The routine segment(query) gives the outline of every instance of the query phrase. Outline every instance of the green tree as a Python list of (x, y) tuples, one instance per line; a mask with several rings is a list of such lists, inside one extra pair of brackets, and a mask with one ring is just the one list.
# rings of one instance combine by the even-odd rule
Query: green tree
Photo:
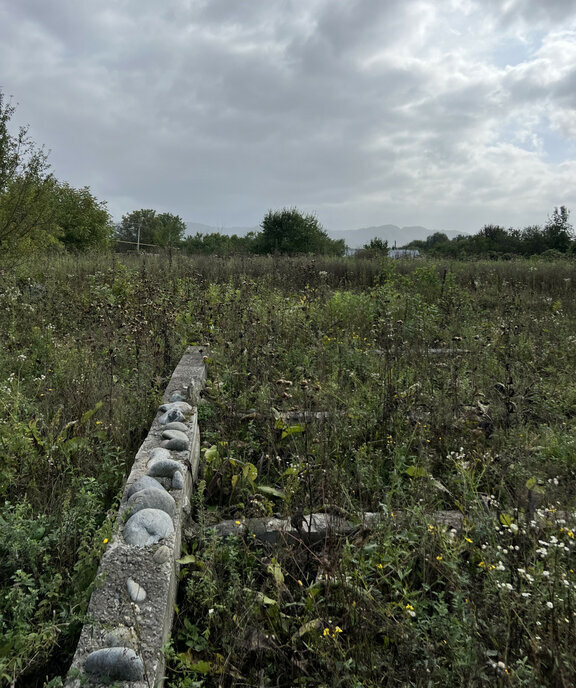
[(37, 146), (29, 136), (27, 126), (20, 127), (15, 134), (11, 133), (10, 124), (15, 108), (0, 90), (0, 250), (4, 252), (9, 251), (22, 251), (27, 248), (42, 247), (56, 242), (51, 203), (54, 180), (49, 171), (49, 165), (46, 152)]
[(156, 220), (156, 211), (151, 209), (141, 209), (122, 216), (122, 220), (116, 229), (116, 236), (118, 240), (137, 244), (155, 244)]
[(106, 207), (106, 202), (98, 201), (91, 193), (89, 187), (75, 189), (66, 183), (55, 185), (53, 196), (54, 211), (54, 221), (60, 232), (60, 240), (68, 250), (83, 251), (89, 249), (102, 249), (107, 248), (114, 229), (111, 217)]
[(338, 255), (343, 255), (345, 248), (345, 244), (343, 240), (336, 241), (329, 238), (316, 217), (310, 214), (303, 214), (295, 208), (285, 208), (278, 211), (269, 211), (261, 224), (261, 231), (257, 236), (254, 250), (258, 253), (300, 254), (305, 253), (312, 253)]
[(186, 229), (186, 225), (180, 216), (169, 213), (162, 213), (155, 216), (154, 243), (160, 246), (171, 248), (178, 245), (182, 242)]
[(569, 221), (569, 211), (564, 205), (559, 208), (555, 208), (551, 218), (548, 219), (543, 232), (547, 245), (547, 249), (553, 249), (565, 253), (570, 247), (573, 231), (572, 225)]

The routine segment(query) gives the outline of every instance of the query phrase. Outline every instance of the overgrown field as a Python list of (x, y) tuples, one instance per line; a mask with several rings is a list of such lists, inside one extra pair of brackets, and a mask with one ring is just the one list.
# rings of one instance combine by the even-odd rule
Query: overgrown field
[[(57, 686), (71, 656), (88, 599), (90, 582), (108, 536), (123, 480), (169, 376), (187, 344), (200, 343), (210, 346), (209, 381), (199, 412), (206, 464), (195, 496), (173, 640), (168, 650), (171, 687), (216, 686), (538, 686), (573, 685), (576, 668), (574, 541), (576, 385), (576, 272), (571, 262), (450, 263), (297, 259), (135, 258), (92, 257), (4, 267), (0, 287), (0, 449), (0, 678), (2, 682), (19, 686)], [(219, 539), (208, 528), (222, 519), (244, 520), (274, 514), (299, 524), (310, 511), (337, 514), (359, 525), (351, 536), (308, 546), (299, 537), (272, 549), (248, 537)], [(443, 527), (431, 515), (440, 509), (463, 513), (462, 528)], [(384, 516), (377, 527), (362, 528), (363, 512), (379, 512)], [(298, 413), (321, 411), (322, 419), (302, 421)]]

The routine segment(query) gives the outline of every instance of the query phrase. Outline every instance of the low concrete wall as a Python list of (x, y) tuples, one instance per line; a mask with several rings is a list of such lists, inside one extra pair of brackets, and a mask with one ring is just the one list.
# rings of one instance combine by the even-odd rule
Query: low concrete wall
[(180, 361), (165, 392), (164, 399), (147, 437), (138, 452), (126, 484), (113, 535), (101, 561), (88, 611), (88, 621), (84, 626), (73, 662), (65, 683), (66, 688), (95, 687), (113, 684), (133, 688), (160, 688), (164, 681), (164, 665), (163, 648), (169, 639), (177, 590), (178, 568), (176, 561), (180, 556), (182, 520), (189, 507), (189, 498), (198, 473), (200, 446), (196, 407), (206, 376), (202, 348), (191, 346)]

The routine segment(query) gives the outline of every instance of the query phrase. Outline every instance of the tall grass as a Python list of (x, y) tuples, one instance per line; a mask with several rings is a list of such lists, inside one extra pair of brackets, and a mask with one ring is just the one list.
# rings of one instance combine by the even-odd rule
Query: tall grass
[[(189, 543), (171, 662), (171, 685), (380, 685), (506, 685), (571, 685), (574, 575), (570, 565), (572, 523), (552, 510), (574, 508), (574, 267), (572, 263), (428, 263), (337, 259), (217, 258), (98, 256), (49, 258), (0, 268), (0, 395), (1, 413), (0, 516), (0, 680), (9, 685), (40, 686), (65, 674), (125, 476), (171, 372), (189, 343), (210, 346), (209, 383), (199, 410), (207, 463), (193, 511), (198, 524), (276, 514), (298, 520), (303, 512), (328, 509), (360, 523), (363, 511), (402, 514), (384, 521), (376, 530), (311, 548), (299, 542), (277, 551), (240, 540), (197, 539)], [(441, 507), (465, 513), (464, 531), (452, 533), (426, 516)], [(322, 420), (304, 423), (281, 412), (327, 411)]]

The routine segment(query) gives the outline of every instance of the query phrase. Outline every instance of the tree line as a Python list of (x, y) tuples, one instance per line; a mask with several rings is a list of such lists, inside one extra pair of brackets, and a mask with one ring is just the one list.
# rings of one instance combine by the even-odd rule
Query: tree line
[(409, 243), (405, 248), (416, 249), (427, 255), (461, 259), (471, 258), (510, 259), (516, 257), (542, 256), (549, 259), (576, 254), (576, 242), (574, 238), (573, 228), (569, 220), (570, 212), (565, 206), (556, 207), (544, 226), (532, 225), (522, 229), (512, 228), (507, 229), (498, 225), (486, 225), (475, 235), (460, 235), (450, 240), (445, 233), (438, 232), (433, 234), (423, 241), (416, 240)]
[[(98, 200), (87, 185), (78, 189), (56, 179), (51, 172), (46, 151), (32, 140), (26, 127), (20, 127), (12, 134), (11, 121), (16, 108), (0, 89), (0, 250), (3, 255), (48, 249), (77, 251), (98, 250), (177, 250), (191, 254), (303, 254), (344, 255), (346, 250), (344, 240), (332, 240), (314, 215), (302, 213), (296, 207), (267, 212), (260, 226), (260, 231), (241, 236), (218, 233), (186, 235), (186, 224), (179, 215), (148, 209), (135, 210), (123, 216), (119, 223), (114, 223), (105, 201)], [(495, 225), (487, 225), (474, 236), (461, 235), (450, 241), (444, 233), (435, 233), (423, 241), (414, 241), (405, 246), (430, 255), (459, 258), (481, 257), (502, 258), (545, 254), (551, 257), (575, 253), (576, 248), (567, 207), (556, 208), (544, 227), (532, 226), (521, 229), (508, 229)], [(363, 256), (386, 256), (388, 245), (375, 238), (363, 248)]]

